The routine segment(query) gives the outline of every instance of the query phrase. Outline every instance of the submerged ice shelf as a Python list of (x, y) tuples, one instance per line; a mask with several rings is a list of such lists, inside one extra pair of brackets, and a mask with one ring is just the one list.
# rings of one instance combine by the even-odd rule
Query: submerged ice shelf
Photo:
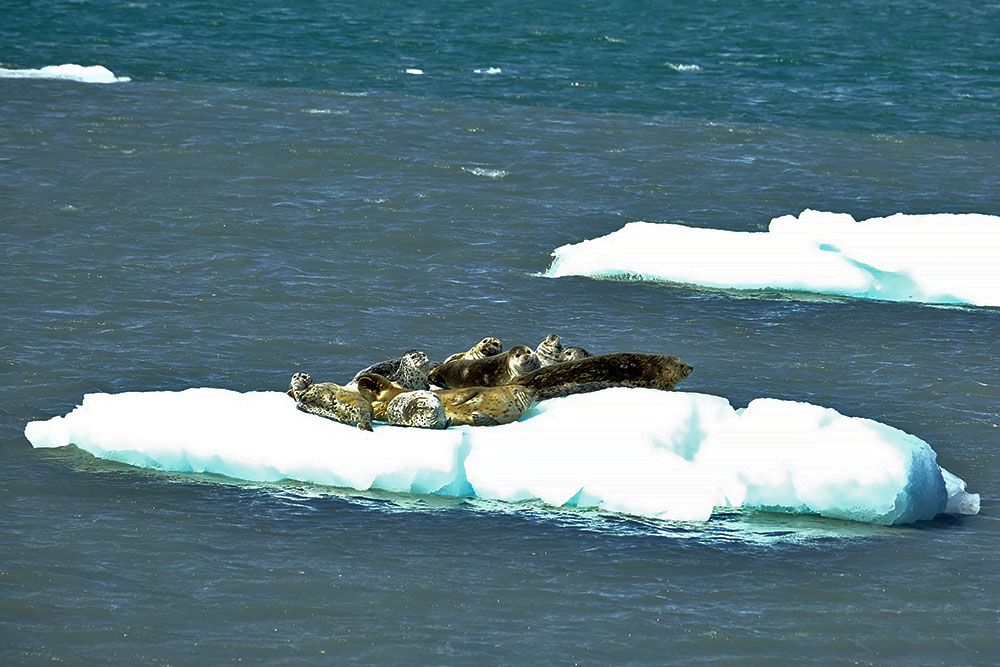
[(724, 289), (789, 291), (881, 300), (1000, 307), (1000, 217), (976, 214), (896, 215), (859, 221), (848, 215), (807, 210), (796, 216), (773, 218), (767, 232), (742, 232), (688, 227), (676, 224), (633, 222), (608, 235), (557, 248), (545, 277), (582, 276), (597, 278), (637, 278), (641, 280), (679, 283)]
[(372, 434), (298, 411), (283, 392), (238, 392), (208, 387), (182, 391), (86, 395), (81, 405), (67, 415), (27, 424), (24, 433), (34, 447), (78, 446), (96, 456), (141, 467), (180, 472), (209, 472), (252, 481), (296, 480), (353, 489), (475, 497), (516, 502), (537, 499), (554, 506), (574, 506), (672, 520), (709, 520), (715, 508), (739, 507), (791, 513), (806, 513), (878, 524), (904, 524), (948, 514), (976, 514), (980, 496), (965, 492), (965, 482), (937, 466), (935, 451), (923, 440), (873, 420), (849, 417), (816, 405), (762, 398), (737, 411), (721, 396), (639, 389), (615, 389), (545, 401), (534, 406), (519, 422), (499, 427), (459, 427), (434, 431), (377, 425)]

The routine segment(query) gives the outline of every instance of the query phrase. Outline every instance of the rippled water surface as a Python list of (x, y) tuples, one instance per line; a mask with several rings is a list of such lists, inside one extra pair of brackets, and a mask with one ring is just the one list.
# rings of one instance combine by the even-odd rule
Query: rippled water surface
[[(541, 277), (555, 248), (644, 220), (748, 231), (807, 208), (871, 217), (896, 213), (1000, 213), (997, 176), (1000, 9), (982, 3), (851, 3), (834, 13), (799, 3), (605, 3), (589, 6), (345, 4), (76, 2), (27, 4), (0, 20), (0, 68), (36, 68), (61, 63), (102, 64), (131, 82), (105, 85), (0, 78), (0, 465), (0, 657), (5, 664), (288, 663), (466, 663), (991, 664), (998, 647), (1000, 435), (1000, 312), (767, 293), (741, 294), (650, 284)], [(593, 351), (640, 350), (678, 355), (696, 367), (682, 388), (725, 396), (738, 407), (761, 395), (807, 401), (894, 425), (931, 443), (941, 463), (983, 496), (981, 514), (892, 529), (805, 517), (723, 512), (707, 524), (674, 524), (542, 507), (354, 492), (295, 484), (253, 485), (223, 478), (144, 471), (95, 459), (75, 449), (32, 450), (22, 435), (25, 422), (68, 412), (89, 392), (214, 387), (282, 390), (295, 369), (334, 379), (417, 345), (439, 358), (489, 335), (534, 345), (551, 330)]]

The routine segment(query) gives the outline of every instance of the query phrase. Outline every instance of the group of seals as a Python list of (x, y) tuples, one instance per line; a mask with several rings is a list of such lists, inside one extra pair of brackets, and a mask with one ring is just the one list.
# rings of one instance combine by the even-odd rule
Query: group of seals
[(394, 425), (427, 428), (445, 428), (450, 425), (485, 426), (507, 424), (518, 420), (537, 401), (614, 387), (639, 387), (669, 391), (692, 372), (692, 367), (674, 356), (634, 353), (618, 353), (594, 356), (579, 347), (563, 348), (560, 337), (551, 333), (534, 350), (524, 345), (517, 345), (503, 353), (500, 338), (486, 337), (467, 351), (450, 355), (440, 364), (432, 366), (427, 355), (419, 350), (410, 350), (399, 357), (372, 365), (358, 372), (346, 387), (330, 382), (315, 384), (307, 373), (292, 375), (290, 394), (301, 410), (371, 431), (373, 419)]
[[(457, 389), (441, 389), (428, 392), (437, 397), (449, 425), (465, 425), (476, 426), (499, 425), (517, 421), (535, 400), (534, 392), (521, 385), (508, 384), (503, 386), (483, 387), (469, 387)], [(368, 373), (358, 378), (358, 392), (372, 403), (374, 419), (392, 422), (392, 408), (397, 402), (417, 392), (410, 392), (404, 387), (378, 374)]]

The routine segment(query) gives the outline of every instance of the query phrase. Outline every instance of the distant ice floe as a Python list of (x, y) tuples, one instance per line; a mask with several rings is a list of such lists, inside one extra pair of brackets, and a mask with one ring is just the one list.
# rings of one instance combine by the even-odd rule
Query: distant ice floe
[(8, 69), (0, 68), (0, 78), (19, 78), (67, 80), (88, 83), (96, 83), (103, 84), (125, 82), (131, 81), (130, 77), (118, 77), (111, 71), (102, 65), (84, 66), (73, 64), (45, 66), (39, 69)]
[(749, 508), (795, 514), (811, 514), (883, 525), (912, 523), (942, 514), (977, 514), (980, 496), (966, 492), (965, 482), (938, 466), (934, 450), (921, 439), (872, 420), (848, 417), (812, 404), (759, 398), (738, 411), (723, 397), (692, 393), (620, 388), (544, 401), (531, 408), (519, 422), (499, 427), (457, 427), (436, 431), (377, 425), (373, 434), (298, 411), (290, 398), (280, 392), (238, 392), (208, 387), (182, 391), (86, 395), (81, 405), (66, 415), (27, 424), (24, 434), (34, 447), (58, 447), (73, 444), (98, 457), (156, 470), (219, 474), (250, 481), (295, 480), (352, 489), (455, 496), (516, 502), (540, 500), (552, 506), (588, 508), (669, 520), (708, 521), (716, 508)]
[(509, 172), (501, 169), (490, 169), (479, 167), (462, 167), (461, 170), (473, 175), (494, 179), (500, 179), (509, 175)]
[(498, 75), (502, 73), (502, 69), (498, 67), (489, 67), (487, 68), (477, 68), (472, 71), (476, 74), (493, 75)]
[(696, 64), (688, 64), (667, 62), (663, 64), (674, 71), (681, 72), (692, 73), (697, 72), (701, 72), (702, 68)]
[(424, 71), (419, 68), (407, 68), (403, 71), (407, 74), (414, 75), (423, 75)]
[(687, 284), (726, 289), (802, 292), (881, 300), (998, 307), (1000, 298), (1000, 217), (976, 214), (896, 215), (857, 222), (851, 215), (805, 210), (798, 216), (785, 216), (773, 219), (767, 232), (742, 232), (688, 227), (676, 224), (630, 223), (610, 235), (557, 248), (545, 277), (580, 276), (615, 279), (620, 278)]

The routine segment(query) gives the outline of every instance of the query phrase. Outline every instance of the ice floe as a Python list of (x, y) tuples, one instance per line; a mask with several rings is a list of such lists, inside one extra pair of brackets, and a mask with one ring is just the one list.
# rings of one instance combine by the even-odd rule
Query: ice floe
[(896, 215), (859, 221), (848, 215), (807, 210), (798, 216), (785, 216), (773, 219), (767, 232), (743, 232), (689, 227), (677, 224), (634, 222), (609, 235), (557, 248), (545, 277), (579, 276), (632, 279), (689, 284), (713, 288), (813, 293), (879, 300), (999, 307), (1000, 297), (1000, 217), (978, 214)]
[(195, 388), (177, 392), (90, 394), (70, 414), (27, 424), (24, 434), (35, 448), (74, 445), (98, 457), (157, 470), (214, 473), (251, 481), (294, 480), (354, 489), (485, 498), (512, 502), (540, 500), (550, 505), (589, 508), (662, 519), (706, 521), (719, 508), (745, 508), (808, 514), (880, 524), (903, 524), (932, 518), (939, 514), (976, 514), (980, 496), (965, 491), (965, 482), (938, 466), (935, 451), (923, 440), (881, 423), (804, 403), (759, 398), (738, 411), (723, 397), (693, 393), (620, 388), (544, 401), (532, 407), (518, 423), (495, 427), (456, 427), (437, 432), (376, 424), (374, 434), (298, 411), (293, 401), (281, 392), (240, 392), (211, 388)]

